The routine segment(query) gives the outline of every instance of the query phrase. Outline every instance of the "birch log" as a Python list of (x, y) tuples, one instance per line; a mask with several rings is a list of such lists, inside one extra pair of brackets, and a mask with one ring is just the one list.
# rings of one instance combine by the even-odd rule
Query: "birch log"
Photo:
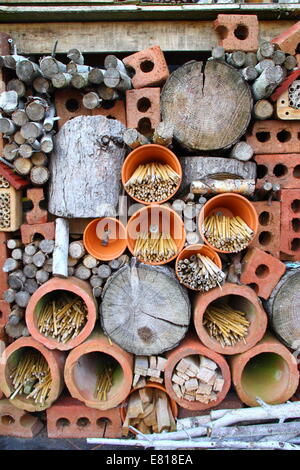
[(108, 119), (103, 116), (79, 116), (66, 122), (54, 138), (54, 150), (50, 162), (50, 169), (51, 175), (49, 189), (49, 211), (53, 214), (58, 216), (79, 218), (100, 217), (114, 215), (120, 192), (120, 177), (122, 164), (125, 154), (125, 145), (121, 144), (124, 127), (119, 121)]
[(234, 193), (242, 194), (246, 196), (250, 196), (254, 194), (255, 186), (255, 180), (229, 179), (222, 180), (212, 179), (206, 179), (202, 181), (193, 181), (191, 184), (191, 191), (195, 194), (202, 194), (200, 195), (209, 194), (215, 194), (231, 192)]
[(69, 237), (69, 225), (67, 219), (57, 218), (55, 222), (56, 226), (55, 231), (55, 244), (53, 254), (53, 264), (52, 271), (53, 275), (58, 277), (67, 278), (68, 276), (68, 259)]

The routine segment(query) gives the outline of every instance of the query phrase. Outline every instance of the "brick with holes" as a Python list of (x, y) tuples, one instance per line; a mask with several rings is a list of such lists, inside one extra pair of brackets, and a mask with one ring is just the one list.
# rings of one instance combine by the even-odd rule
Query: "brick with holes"
[(120, 411), (118, 407), (104, 411), (93, 408), (87, 407), (80, 401), (69, 397), (64, 397), (56, 401), (47, 411), (47, 430), (49, 438), (79, 438), (98, 437), (117, 438), (122, 436), (122, 424), (120, 415)]
[(281, 226), (280, 249), (280, 259), (287, 260), (300, 261), (300, 189), (284, 189), (280, 191), (281, 203)]
[(126, 126), (127, 125), (126, 120), (126, 115), (124, 101), (120, 100), (117, 100), (113, 102), (113, 106), (106, 109), (104, 105), (99, 108), (97, 108), (90, 110), (90, 114), (94, 116), (95, 115), (102, 115), (107, 117), (111, 119), (115, 119), (121, 122)]
[(299, 123), (296, 121), (291, 121), (287, 122), (271, 120), (266, 120), (264, 121), (259, 121), (255, 122), (252, 128), (248, 133), (246, 137), (247, 142), (252, 146), (255, 154), (289, 154), (300, 153), (300, 140)]
[(85, 115), (91, 115), (90, 111), (83, 106), (82, 101), (82, 94), (77, 90), (70, 88), (55, 91), (55, 101), (56, 113), (60, 118), (58, 121), (58, 130), (62, 127), (64, 123), (73, 118), (78, 116)]
[(242, 261), (242, 272), (240, 278), (241, 283), (248, 285), (253, 284), (257, 285), (256, 292), (258, 296), (264, 299), (268, 299), (272, 291), (286, 270), (285, 264), (271, 255), (255, 247), (247, 249), (248, 250)]
[(41, 208), (39, 203), (45, 199), (44, 194), (43, 188), (32, 188), (27, 190), (27, 198), (32, 201), (33, 207), (30, 211), (26, 212), (26, 222), (31, 225), (36, 224), (42, 224), (47, 222), (48, 218), (48, 214), (47, 210)]
[(7, 436), (23, 438), (32, 438), (36, 436), (41, 430), (43, 428), (43, 424), (36, 416), (14, 407), (8, 399), (0, 399), (0, 436)]
[(255, 52), (258, 48), (258, 43), (259, 27), (258, 20), (256, 15), (243, 15), (219, 14), (214, 22), (214, 27), (220, 38), (219, 45), (223, 47), (228, 51), (235, 51), (239, 50), (249, 52)]
[(160, 88), (144, 88), (136, 90), (126, 90), (126, 106), (127, 124), (128, 128), (133, 128), (138, 129), (143, 134), (143, 127), (148, 124), (149, 129), (155, 130), (154, 129), (160, 121)]
[(46, 239), (50, 240), (54, 240), (55, 236), (55, 227), (54, 222), (47, 222), (49, 223), (37, 224), (30, 225), (28, 224), (24, 224), (20, 226), (22, 243), (25, 244), (30, 243), (32, 242), (35, 235), (41, 235)]
[(296, 189), (300, 188), (300, 154), (292, 154), (268, 154), (256, 155), (254, 159), (258, 165), (257, 170), (257, 176), (256, 187), (261, 188), (266, 181), (273, 183), (279, 183), (282, 189)]
[(300, 36), (300, 21), (299, 21), (293, 25), (289, 28), (283, 31), (281, 34), (271, 40), (273, 43), (278, 44), (281, 50), (288, 54), (294, 55), (299, 52)]
[(134, 69), (135, 74), (132, 78), (132, 84), (134, 88), (141, 88), (151, 86), (158, 86), (163, 84), (169, 76), (169, 71), (163, 52), (159, 46), (152, 46), (152, 47), (133, 54), (123, 59), (124, 66)]
[(251, 247), (255, 247), (267, 252), (273, 256), (279, 259), (280, 251), (280, 223), (281, 203), (278, 201), (257, 201), (252, 203), (258, 215), (258, 229), (255, 237), (251, 244)]

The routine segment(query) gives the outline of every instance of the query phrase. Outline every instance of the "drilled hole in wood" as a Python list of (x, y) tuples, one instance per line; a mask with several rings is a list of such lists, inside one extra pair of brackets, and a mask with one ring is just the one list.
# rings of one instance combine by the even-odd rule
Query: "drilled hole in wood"
[(270, 270), (268, 266), (263, 264), (260, 264), (256, 269), (255, 273), (258, 278), (264, 278), (268, 276), (270, 272)]
[(294, 251), (298, 251), (300, 248), (300, 239), (298, 238), (294, 238), (291, 243), (291, 250)]
[(281, 104), (285, 104), (285, 100), (281, 100)]
[(62, 428), (70, 426), (70, 421), (66, 418), (59, 418), (56, 422), (56, 427), (58, 428)]
[(154, 63), (153, 62), (149, 60), (145, 60), (140, 64), (140, 68), (144, 73), (148, 73), (152, 71), (154, 67)]
[(234, 29), (234, 34), (236, 38), (240, 40), (246, 40), (249, 34), (249, 30), (247, 26), (243, 24), (239, 24), (235, 30)]
[(300, 165), (296, 165), (293, 170), (293, 177), (298, 178), (300, 178)]
[(287, 111), (286, 110), (285, 115), (289, 115), (289, 112)]
[(291, 204), (291, 208), (294, 213), (295, 211), (295, 213), (300, 211), (300, 201), (299, 199), (295, 199)]
[(263, 211), (259, 216), (259, 221), (260, 225), (265, 226), (269, 224), (270, 222), (270, 213), (266, 211)]
[(261, 179), (266, 176), (268, 172), (268, 168), (264, 165), (257, 165), (257, 178), (260, 179)]
[(111, 420), (105, 417), (104, 417), (97, 419), (96, 424), (98, 427), (103, 428), (106, 426), (108, 426), (112, 424)]
[(66, 109), (70, 112), (76, 112), (79, 108), (79, 103), (77, 99), (72, 98), (68, 100), (67, 100), (65, 104)]
[(277, 133), (277, 138), (279, 142), (283, 143), (288, 142), (291, 138), (291, 133), (289, 132), (284, 129)]
[(259, 243), (264, 246), (267, 245), (271, 242), (272, 236), (271, 232), (267, 231), (264, 231), (260, 233), (259, 238)]
[(1, 424), (6, 425), (12, 425), (15, 421), (15, 419), (10, 415), (5, 415), (1, 416)]
[(273, 170), (273, 174), (277, 177), (281, 177), (287, 174), (288, 173), (288, 169), (285, 165), (281, 164), (276, 164)]
[(292, 221), (292, 227), (294, 232), (299, 232), (300, 230), (300, 219), (298, 218), (294, 218)]
[(151, 107), (151, 103), (149, 99), (145, 97), (141, 98), (140, 98), (137, 103), (137, 107), (138, 111), (143, 113), (147, 112), (150, 107)]
[(220, 39), (224, 39), (227, 38), (229, 32), (227, 27), (223, 26), (218, 26), (216, 30), (218, 35), (220, 36)]
[(270, 140), (270, 132), (264, 131), (260, 132), (258, 132), (256, 133), (256, 137), (259, 142), (266, 142)]
[(78, 426), (83, 428), (84, 427), (88, 427), (86, 426), (90, 425), (90, 421), (89, 419), (85, 417), (82, 417), (78, 419), (76, 423), (77, 425)]

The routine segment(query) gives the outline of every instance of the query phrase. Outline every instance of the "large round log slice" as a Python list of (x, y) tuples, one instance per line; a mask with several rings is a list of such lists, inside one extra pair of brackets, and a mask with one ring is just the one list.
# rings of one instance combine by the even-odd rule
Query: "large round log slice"
[(182, 146), (191, 151), (208, 151), (228, 148), (238, 141), (245, 132), (250, 121), (253, 103), (250, 88), (237, 69), (221, 61), (211, 60), (205, 65), (201, 62), (191, 61), (176, 70), (171, 74), (163, 88), (161, 96), (161, 111), (163, 120), (174, 125), (174, 137)]
[(155, 355), (171, 349), (178, 345), (185, 335), (189, 326), (191, 310), (189, 300), (185, 289), (181, 286), (171, 270), (164, 267), (155, 267), (142, 264), (136, 265), (126, 265), (115, 273), (108, 281), (103, 292), (101, 308), (101, 321), (103, 330), (114, 342), (127, 351), (139, 355)]

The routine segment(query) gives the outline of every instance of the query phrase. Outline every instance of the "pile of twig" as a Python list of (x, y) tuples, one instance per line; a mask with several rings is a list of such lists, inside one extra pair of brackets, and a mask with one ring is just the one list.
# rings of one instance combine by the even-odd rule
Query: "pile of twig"
[(253, 237), (253, 231), (239, 216), (233, 217), (229, 217), (222, 215), (214, 214), (206, 217), (203, 226), (204, 234), (209, 243), (215, 247), (223, 251), (233, 252), (237, 252), (241, 251), (247, 247)]
[(177, 245), (169, 233), (165, 233), (141, 232), (138, 237), (135, 246), (134, 251), (134, 255), (141, 260), (147, 262), (157, 262), (166, 261), (176, 255), (178, 251)]
[(177, 272), (180, 282), (193, 289), (199, 291), (207, 291), (215, 287), (220, 286), (224, 281), (226, 276), (220, 268), (208, 257), (199, 253), (179, 261), (177, 267)]
[(114, 368), (112, 364), (106, 364), (101, 370), (99, 374), (94, 395), (94, 397), (98, 399), (100, 401), (106, 401), (107, 399), (107, 395), (111, 388), (113, 384), (113, 378)]

